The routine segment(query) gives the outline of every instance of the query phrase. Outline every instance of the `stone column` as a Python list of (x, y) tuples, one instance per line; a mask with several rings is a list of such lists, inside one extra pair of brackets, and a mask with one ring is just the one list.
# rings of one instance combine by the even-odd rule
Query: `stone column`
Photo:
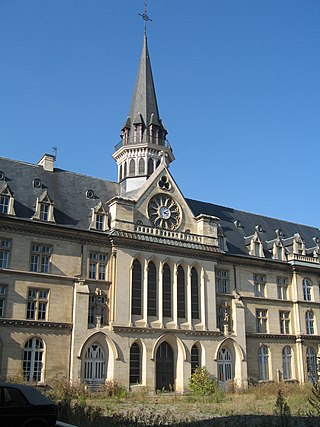
[(143, 318), (145, 322), (145, 326), (147, 327), (148, 325), (148, 316), (147, 312), (148, 304), (148, 270), (149, 270), (148, 266), (148, 262), (149, 261), (145, 260), (144, 265), (143, 284)]
[(173, 274), (172, 293), (172, 311), (173, 323), (173, 327), (176, 328), (178, 327), (177, 306), (177, 281), (178, 267), (176, 263), (175, 263), (173, 267)]
[(188, 265), (187, 270), (187, 283), (186, 302), (186, 325), (188, 329), (192, 329), (192, 316), (191, 297), (191, 267), (192, 266)]
[(160, 262), (159, 266), (158, 281), (158, 290), (157, 294), (158, 300), (158, 315), (159, 327), (162, 328), (163, 328), (163, 262)]
[(206, 319), (206, 313), (205, 294), (205, 272), (204, 268), (201, 268), (200, 283), (200, 321), (203, 328), (203, 330), (207, 330)]

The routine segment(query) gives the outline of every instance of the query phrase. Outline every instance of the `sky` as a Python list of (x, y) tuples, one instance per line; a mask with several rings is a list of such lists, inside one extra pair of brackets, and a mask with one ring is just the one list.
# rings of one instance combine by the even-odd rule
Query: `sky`
[[(319, 167), (320, 149), (320, 0), (148, 0), (148, 43), (160, 114), (168, 132), (168, 137), (176, 159), (170, 166), (170, 170), (185, 197), (309, 225), (320, 227)], [(143, 0), (0, 0), (0, 156), (36, 164), (44, 153), (53, 153), (53, 147), (57, 147), (56, 167), (91, 176), (117, 181), (117, 168), (112, 156), (114, 145), (120, 141), (120, 131), (128, 114), (143, 42), (143, 19), (137, 14), (143, 12)]]

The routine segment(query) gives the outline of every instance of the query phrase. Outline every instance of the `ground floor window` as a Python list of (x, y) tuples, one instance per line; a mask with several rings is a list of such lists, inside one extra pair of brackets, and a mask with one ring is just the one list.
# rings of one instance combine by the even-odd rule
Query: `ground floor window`
[(199, 349), (197, 345), (193, 345), (193, 346), (191, 349), (191, 373), (192, 375), (198, 366), (199, 368), (201, 364), (200, 361), (200, 354)]
[(41, 382), (43, 379), (43, 362), (44, 346), (42, 340), (39, 338), (34, 337), (34, 338), (29, 339), (26, 343), (24, 347), (23, 362), (23, 375), (25, 380), (29, 382)]
[(141, 382), (141, 353), (139, 345), (137, 343), (133, 343), (130, 349), (130, 384), (140, 384)]
[(292, 352), (291, 347), (287, 346), (283, 348), (282, 354), (283, 374), (283, 379), (288, 380), (288, 379), (292, 379)]
[(317, 365), (316, 352), (314, 348), (312, 347), (308, 347), (307, 350), (307, 367), (308, 377), (310, 382), (317, 382), (318, 378), (317, 377)]
[(232, 370), (232, 357), (231, 353), (228, 349), (224, 348), (219, 351), (218, 358), (218, 380), (221, 382), (225, 382), (232, 379), (233, 375)]
[(269, 350), (267, 346), (261, 346), (258, 351), (259, 374), (259, 379), (264, 381), (269, 380)]
[(103, 350), (99, 344), (95, 343), (88, 347), (85, 354), (84, 367), (84, 376), (83, 378), (85, 382), (92, 383), (103, 383), (105, 378), (105, 367), (106, 363), (105, 358), (105, 354)]

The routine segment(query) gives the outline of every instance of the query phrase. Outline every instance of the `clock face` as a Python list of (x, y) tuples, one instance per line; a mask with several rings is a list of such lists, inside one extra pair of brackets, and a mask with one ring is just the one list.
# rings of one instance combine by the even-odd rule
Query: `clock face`
[(148, 205), (148, 213), (149, 217), (152, 222), (156, 227), (163, 228), (168, 230), (172, 230), (176, 229), (179, 225), (181, 220), (181, 213), (179, 205), (175, 201), (171, 196), (164, 194), (158, 194), (152, 197)]

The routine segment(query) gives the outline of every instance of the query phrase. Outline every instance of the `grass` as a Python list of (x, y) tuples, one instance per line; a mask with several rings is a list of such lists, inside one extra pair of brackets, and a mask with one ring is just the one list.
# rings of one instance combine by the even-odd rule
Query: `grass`
[[(236, 391), (222, 394), (222, 399), (217, 400), (215, 395), (202, 396), (196, 395), (186, 395), (182, 396), (175, 393), (160, 393), (154, 396), (149, 396), (148, 390), (142, 387), (139, 393), (129, 393), (115, 382), (110, 382), (96, 392), (89, 392), (83, 385), (71, 386), (65, 381), (56, 382), (55, 387), (49, 392), (50, 396), (59, 406), (59, 420), (73, 423), (81, 427), (128, 426), (184, 425), (191, 422), (195, 425), (207, 424), (204, 420), (215, 420), (209, 425), (247, 425), (251, 427), (263, 425), (271, 426), (270, 420), (265, 419), (261, 416), (272, 416), (279, 412), (279, 406), (275, 406), (280, 394), (288, 405), (292, 416), (307, 416), (312, 408), (308, 400), (312, 393), (312, 387), (308, 385), (301, 386), (297, 384), (278, 384), (272, 383), (253, 386), (246, 390)], [(257, 420), (241, 420), (237, 418), (245, 415), (256, 415), (262, 418)], [(231, 424), (231, 418), (228, 419), (227, 424), (221, 424), (224, 420), (218, 417), (232, 417), (236, 420)], [(290, 425), (281, 423), (275, 425)]]

